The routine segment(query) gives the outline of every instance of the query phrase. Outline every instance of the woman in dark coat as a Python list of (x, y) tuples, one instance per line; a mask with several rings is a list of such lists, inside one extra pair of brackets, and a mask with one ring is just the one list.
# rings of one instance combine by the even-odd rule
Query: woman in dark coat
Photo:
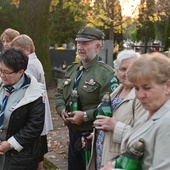
[(0, 146), (0, 170), (36, 170), (38, 165), (39, 151), (39, 143), (40, 135), (42, 131), (44, 122), (45, 107), (44, 102), (44, 86), (36, 81), (36, 80), (33, 76), (25, 74), (24, 71), (26, 70), (28, 61), (28, 57), (26, 56), (20, 51), (12, 49), (9, 49), (3, 53), (0, 57), (0, 76), (2, 80), (2, 84), (0, 88)]

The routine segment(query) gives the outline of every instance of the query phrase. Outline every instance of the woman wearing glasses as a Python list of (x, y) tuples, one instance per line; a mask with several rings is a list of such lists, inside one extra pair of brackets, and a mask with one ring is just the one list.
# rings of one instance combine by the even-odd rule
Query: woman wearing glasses
[(12, 49), (9, 49), (3, 53), (0, 57), (0, 76), (2, 80), (2, 84), (0, 88), (0, 152), (0, 170), (15, 170), (13, 169), (22, 170), (36, 170), (38, 166), (39, 158), (39, 139), (43, 128), (44, 122), (45, 107), (44, 102), (44, 86), (36, 81), (36, 79), (30, 75), (24, 73), (27, 67), (28, 57), (20, 51)]

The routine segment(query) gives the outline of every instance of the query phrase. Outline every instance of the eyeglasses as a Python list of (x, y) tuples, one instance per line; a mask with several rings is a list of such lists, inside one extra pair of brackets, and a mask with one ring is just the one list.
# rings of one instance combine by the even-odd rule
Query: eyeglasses
[(10, 72), (6, 70), (1, 70), (0, 68), (0, 74), (7, 75), (9, 75), (15, 72), (15, 71)]

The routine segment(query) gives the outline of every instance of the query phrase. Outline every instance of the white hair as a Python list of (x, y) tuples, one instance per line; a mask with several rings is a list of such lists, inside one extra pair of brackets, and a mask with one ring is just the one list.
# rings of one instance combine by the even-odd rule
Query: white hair
[(124, 50), (120, 52), (119, 52), (117, 56), (116, 60), (114, 60), (114, 63), (113, 61), (115, 72), (117, 73), (118, 70), (122, 62), (122, 60), (130, 58), (139, 58), (139, 54), (138, 56), (137, 53), (133, 50)]

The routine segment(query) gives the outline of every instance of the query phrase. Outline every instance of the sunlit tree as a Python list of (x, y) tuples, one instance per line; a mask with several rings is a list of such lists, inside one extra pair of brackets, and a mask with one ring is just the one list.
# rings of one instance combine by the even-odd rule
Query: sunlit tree
[[(45, 24), (49, 25), (44, 27), (44, 29), (49, 29), (49, 33), (46, 38), (48, 43), (53, 46), (57, 43), (60, 45), (64, 43), (74, 42), (75, 36), (77, 32), (83, 25), (87, 25), (94, 26), (104, 31), (106, 35), (106, 39), (121, 42), (123, 38), (122, 33), (126, 34), (125, 38), (129, 38), (130, 33), (133, 37), (134, 41), (136, 36), (138, 40), (141, 40), (147, 44), (150, 40), (159, 39), (163, 41), (164, 37), (166, 39), (165, 33), (165, 29), (167, 24), (167, 19), (169, 15), (170, 11), (170, 0), (141, 0), (141, 4), (139, 6), (139, 14), (137, 22), (134, 18), (126, 17), (121, 15), (122, 11), (119, 0), (53, 0), (47, 0), (48, 5), (46, 6), (41, 3), (40, 0), (31, 0), (27, 4), (34, 3), (34, 6), (27, 5), (24, 10), (20, 18), (21, 21), (19, 27), (23, 32), (29, 33), (32, 37), (36, 37), (37, 28), (39, 29), (36, 25), (40, 25), (40, 21), (43, 20), (44, 22), (44, 17), (37, 20), (37, 17), (40, 17), (38, 13), (43, 10), (49, 8), (50, 14), (46, 19)], [(25, 0), (22, 1), (18, 0), (12, 0), (13, 4), (19, 9), (19, 14), (21, 14), (22, 9), (18, 7), (24, 2), (25, 4)], [(11, 17), (13, 21), (13, 27), (17, 28), (17, 17), (14, 12)], [(8, 15), (3, 11), (0, 10), (2, 18), (2, 20), (5, 20), (3, 17), (10, 15), (10, 10)], [(0, 3), (3, 4), (8, 3), (9, 5), (10, 0), (1, 0)], [(130, 3), (129, 0), (121, 0), (121, 3)], [(29, 21), (33, 19), (37, 21), (35, 24)], [(10, 25), (7, 18), (5, 25)], [(32, 32), (32, 29), (34, 24), (36, 26)], [(41, 13), (41, 16), (45, 16), (45, 15)], [(41, 5), (38, 8), (37, 4)], [(2, 21), (2, 28), (4, 22)], [(50, 7), (48, 6), (50, 1)], [(35, 11), (38, 11), (37, 15)], [(134, 13), (135, 10), (131, 12)], [(40, 28), (41, 31), (43, 28)]]
[(114, 33), (121, 34), (122, 30), (122, 21), (121, 8), (119, 0), (95, 0), (93, 5), (91, 7), (91, 11), (87, 13), (87, 15), (88, 23), (89, 23), (95, 26), (103, 29), (104, 30), (108, 30), (108, 39), (114, 40)]

